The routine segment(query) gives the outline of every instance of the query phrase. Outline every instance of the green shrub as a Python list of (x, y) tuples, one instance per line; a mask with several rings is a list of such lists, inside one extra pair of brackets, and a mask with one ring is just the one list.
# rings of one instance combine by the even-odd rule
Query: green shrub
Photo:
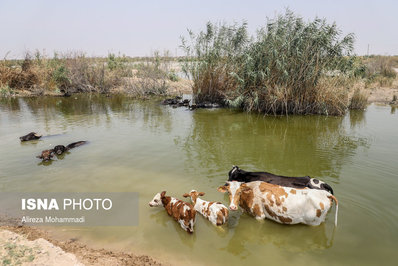
[(168, 75), (169, 80), (174, 82), (178, 82), (179, 80), (179, 78), (177, 74), (173, 71), (171, 71)]
[(62, 65), (62, 66), (57, 67), (52, 73), (52, 77), (56, 84), (59, 89), (63, 89), (67, 88), (70, 84), (70, 81), (68, 76), (68, 72), (65, 66)]
[(7, 85), (1, 85), (0, 88), (0, 96), (2, 97), (6, 97), (11, 96), (15, 94), (13, 90)]

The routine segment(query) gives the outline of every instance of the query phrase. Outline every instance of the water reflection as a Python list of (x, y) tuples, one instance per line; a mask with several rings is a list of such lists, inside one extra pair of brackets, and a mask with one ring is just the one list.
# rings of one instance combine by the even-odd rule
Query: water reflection
[(20, 103), (20, 98), (8, 97), (0, 97), (0, 110), (4, 111), (6, 110), (19, 111), (21, 110)]
[[(122, 95), (114, 95), (110, 97), (94, 94), (87, 94), (70, 97), (42, 97), (20, 98), (0, 98), (0, 110), (7, 112), (10, 116), (19, 114), (12, 111), (26, 111), (31, 114), (33, 120), (44, 120), (47, 131), (51, 131), (53, 127), (59, 128), (62, 124), (65, 131), (70, 126), (83, 122), (89, 125), (98, 125), (103, 122), (110, 125), (112, 121), (112, 116), (117, 116), (124, 119), (135, 121), (142, 121), (144, 127), (154, 131), (162, 131), (171, 132), (173, 125), (172, 109), (160, 105), (158, 101), (149, 101), (145, 102), (136, 100)], [(54, 126), (54, 121), (59, 122)]]
[[(365, 138), (360, 138), (349, 135), (343, 123), (344, 117), (307, 116), (273, 117), (265, 117), (225, 110), (211, 112), (198, 111), (193, 114), (193, 123), (190, 134), (185, 141), (184, 148), (189, 166), (196, 171), (201, 171), (205, 169), (223, 169), (225, 176), (233, 163), (249, 170), (264, 170), (280, 174), (300, 176), (301, 175), (308, 175), (320, 177), (333, 177), (337, 182), (342, 164), (347, 162), (355, 153), (359, 146), (369, 147), (369, 140)], [(359, 113), (351, 116), (351, 124), (354, 126), (364, 120), (364, 115)]]
[[(180, 241), (184, 243), (189, 249), (193, 249), (195, 244), (197, 235), (196, 233), (190, 234), (189, 235), (186, 231), (182, 230), (180, 224), (177, 222), (171, 217), (169, 217), (165, 210), (164, 211), (163, 207), (159, 207), (154, 213), (150, 215), (151, 219), (153, 219), (157, 224), (158, 225), (162, 226), (163, 230), (169, 230), (167, 226), (171, 223), (176, 235), (179, 237)], [(153, 234), (153, 232), (149, 231), (147, 231), (143, 234), (149, 239), (154, 238), (155, 240), (158, 236)], [(157, 241), (165, 241), (160, 239)], [(197, 219), (199, 218), (198, 216)], [(169, 243), (164, 243), (167, 244)]]
[(366, 115), (366, 110), (351, 110), (350, 109), (349, 114), (350, 125), (352, 129), (355, 128), (364, 126), (366, 123), (365, 117)]
[(323, 250), (332, 247), (335, 232), (335, 228), (329, 227), (324, 223), (316, 227), (302, 225), (286, 226), (277, 224), (271, 221), (266, 221), (260, 222), (256, 221), (252, 223), (245, 223), (245, 226), (238, 227), (234, 230), (233, 235), (228, 242), (225, 248), (229, 253), (245, 258), (253, 254), (253, 252), (262, 252), (258, 249), (250, 249), (250, 247), (265, 247), (269, 244), (289, 252), (306, 252), (314, 250)]

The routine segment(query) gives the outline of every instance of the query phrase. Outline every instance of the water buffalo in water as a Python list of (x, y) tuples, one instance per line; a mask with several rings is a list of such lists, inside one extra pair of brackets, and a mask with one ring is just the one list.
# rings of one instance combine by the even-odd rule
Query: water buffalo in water
[(58, 145), (53, 148), (54, 149), (46, 150), (42, 151), (41, 155), (37, 156), (37, 158), (39, 158), (43, 160), (44, 161), (48, 161), (52, 159), (54, 155), (55, 154), (60, 155), (67, 151), (71, 149), (82, 145), (87, 143), (87, 141), (79, 141), (70, 144), (66, 146), (62, 145)]
[(40, 139), (42, 136), (43, 135), (38, 135), (38, 134), (34, 132), (31, 132), (28, 134), (20, 137), (21, 142), (22, 141), (27, 141)]
[(276, 175), (271, 173), (265, 172), (248, 172), (241, 169), (237, 166), (233, 166), (233, 168), (228, 172), (229, 177), (228, 181), (250, 182), (255, 181), (261, 181), (282, 186), (297, 188), (306, 188), (325, 190), (333, 194), (333, 190), (332, 187), (322, 181), (308, 176), (300, 177), (291, 177)]

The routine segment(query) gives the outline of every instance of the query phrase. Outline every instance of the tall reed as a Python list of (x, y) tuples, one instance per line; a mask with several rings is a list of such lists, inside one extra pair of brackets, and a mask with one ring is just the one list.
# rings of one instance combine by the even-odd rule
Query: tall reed
[(193, 90), (198, 100), (207, 100), (214, 101), (234, 107), (239, 107), (249, 111), (257, 111), (269, 114), (318, 114), (343, 115), (348, 105), (346, 89), (348, 79), (353, 73), (353, 66), (355, 58), (351, 56), (354, 42), (354, 34), (343, 35), (335, 24), (329, 24), (323, 19), (316, 18), (308, 23), (288, 10), (283, 14), (273, 19), (268, 19), (266, 26), (258, 30), (255, 36), (249, 37), (246, 23), (230, 25), (208, 23), (205, 30), (195, 34), (189, 30), (189, 41), (183, 38), (182, 46), (190, 60), (185, 63), (184, 70), (194, 80)]

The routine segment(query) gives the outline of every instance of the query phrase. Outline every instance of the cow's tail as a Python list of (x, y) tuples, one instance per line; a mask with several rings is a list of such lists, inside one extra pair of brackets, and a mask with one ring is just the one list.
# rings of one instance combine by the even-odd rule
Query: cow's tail
[(328, 197), (335, 201), (336, 205), (335, 216), (335, 225), (337, 228), (338, 213), (338, 201), (335, 196), (331, 195)]

